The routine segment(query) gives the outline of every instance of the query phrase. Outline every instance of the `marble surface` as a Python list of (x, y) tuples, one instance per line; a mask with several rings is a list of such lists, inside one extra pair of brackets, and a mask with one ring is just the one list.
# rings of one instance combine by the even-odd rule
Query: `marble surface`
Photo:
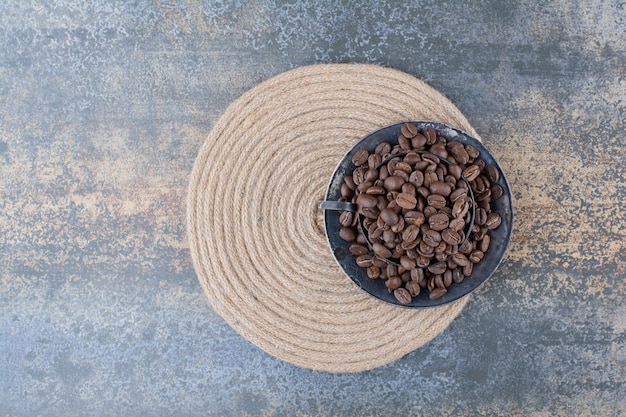
[[(626, 416), (626, 189), (626, 5), (620, 1), (351, 2), (261, 1), (246, 2), (66, 1), (0, 2), (0, 416), (340, 416), (433, 415)], [(185, 238), (185, 189), (196, 153), (214, 123), (229, 103), (262, 80), (297, 66), (331, 62), (359, 62), (394, 67), (424, 80), (446, 95), (463, 111), (507, 173), (514, 195), (516, 220), (511, 248), (496, 275), (473, 296), (456, 321), (432, 342), (388, 366), (358, 374), (330, 374), (301, 369), (268, 356), (233, 331), (209, 306), (196, 279)]]

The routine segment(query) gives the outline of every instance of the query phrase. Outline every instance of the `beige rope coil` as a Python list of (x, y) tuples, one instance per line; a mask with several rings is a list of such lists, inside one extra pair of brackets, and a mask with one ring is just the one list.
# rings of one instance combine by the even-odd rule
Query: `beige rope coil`
[(403, 120), (429, 120), (442, 122), (478, 136), (458, 109), (438, 92), (418, 79), (396, 70), (369, 65), (330, 64), (303, 67), (281, 74), (256, 86), (230, 105), (217, 122), (201, 149), (193, 168), (188, 191), (188, 235), (193, 262), (201, 284), (213, 308), (241, 335), (271, 355), (302, 367), (333, 372), (356, 372), (370, 369), (392, 362), (427, 342), (447, 327), (465, 305), (467, 297), (445, 306), (415, 310), (388, 305), (372, 298), (361, 290), (345, 275), (334, 259), (324, 233), (323, 216), (317, 205), (324, 198), (331, 175), (344, 154), (359, 140), (374, 130)]

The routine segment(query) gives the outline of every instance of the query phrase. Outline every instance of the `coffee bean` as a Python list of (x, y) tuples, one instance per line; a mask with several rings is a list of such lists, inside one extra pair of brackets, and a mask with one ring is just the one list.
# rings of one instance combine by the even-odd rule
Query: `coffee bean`
[(384, 187), (389, 191), (391, 191), (400, 190), (402, 186), (406, 181), (402, 178), (398, 176), (394, 175), (394, 176), (387, 177), (384, 181)]
[(383, 245), (381, 243), (375, 242), (372, 246), (373, 250), (375, 254), (384, 258), (390, 258), (392, 253), (389, 249), (388, 249)]
[(470, 158), (474, 159), (479, 157), (480, 154), (478, 150), (474, 147), (470, 145), (465, 145), (465, 149), (468, 154)]
[(456, 246), (457, 245), (461, 243), (462, 239), (460, 234), (456, 231), (452, 230), (450, 228), (443, 230), (441, 233), (442, 240), (446, 242), (447, 244)]
[(403, 231), (405, 227), (405, 221), (403, 217), (399, 215), (398, 220), (395, 224), (391, 226), (391, 230), (395, 232), (395, 233), (399, 233)]
[(417, 127), (414, 124), (410, 123), (405, 123), (401, 125), (401, 132), (404, 136), (408, 138), (412, 138), (416, 135), (417, 135), (418, 131)]
[(463, 253), (457, 253), (453, 255), (452, 256), (452, 260), (458, 265), (462, 267), (468, 265), (470, 262), (467, 258)]
[(406, 193), (399, 193), (395, 200), (399, 206), (405, 209), (412, 209), (416, 207), (417, 201), (416, 197)]
[(355, 256), (366, 255), (369, 251), (367, 247), (363, 245), (357, 244), (351, 244), (349, 248), (350, 253)]
[(402, 240), (406, 242), (412, 242), (416, 240), (419, 234), (419, 227), (415, 225), (410, 225), (405, 228), (405, 229), (402, 234)]
[(484, 255), (483, 251), (475, 250), (468, 256), (468, 260), (473, 263), (477, 263), (481, 261), (483, 259)]
[(406, 172), (408, 174), (410, 174), (412, 172), (412, 168), (410, 164), (409, 164), (405, 162), (401, 161), (396, 164), (394, 172), (398, 170)]
[(441, 288), (437, 287), (430, 292), (429, 295), (430, 300), (434, 300), (440, 298), (447, 293), (447, 290), (445, 288)]
[(485, 168), (487, 175), (487, 177), (491, 183), (495, 183), (499, 181), (499, 177), (500, 177), (498, 168), (494, 165), (487, 165)]
[(427, 230), (427, 231), (423, 233), (422, 240), (423, 243), (428, 246), (432, 248), (438, 246), (442, 239), (440, 233), (434, 230)]
[(356, 232), (354, 228), (352, 227), (345, 227), (345, 226), (340, 228), (339, 233), (339, 237), (344, 240), (348, 242), (352, 242), (356, 240)]
[(390, 276), (385, 282), (386, 287), (392, 290), (398, 289), (402, 284), (402, 279), (398, 276)]
[(452, 191), (452, 187), (447, 183), (439, 181), (435, 181), (430, 184), (429, 189), (430, 193), (435, 194), (437, 194), (446, 197), (450, 195)]
[(400, 263), (405, 269), (410, 270), (411, 270), (416, 268), (416, 260), (412, 259), (407, 256), (404, 256), (400, 257)]
[(379, 172), (375, 169), (370, 168), (365, 172), (364, 177), (365, 182), (369, 182), (369, 181), (373, 182), (377, 180), (379, 175)]
[(364, 207), (359, 211), (366, 217), (372, 219), (377, 219), (380, 213), (380, 209), (379, 211), (376, 207), (368, 208), (370, 207)]
[(469, 209), (469, 204), (467, 200), (465, 199), (458, 199), (454, 204), (451, 213), (454, 218), (461, 218), (465, 216)]
[(368, 188), (374, 185), (374, 182), (372, 181), (365, 181), (365, 180), (359, 184), (356, 189), (357, 193), (361, 193), (365, 192)]
[(431, 145), (435, 143), (437, 139), (437, 133), (435, 129), (433, 128), (429, 128), (425, 130), (424, 135), (426, 138), (426, 144)]
[(464, 276), (459, 268), (457, 268), (452, 270), (452, 278), (454, 283), (460, 283), (464, 280), (465, 276)]
[(431, 194), (427, 197), (427, 201), (428, 205), (437, 209), (440, 209), (446, 206), (447, 202), (445, 197), (441, 195), (437, 194)]
[(496, 200), (500, 198), (503, 194), (504, 193), (503, 189), (500, 185), (496, 184), (493, 184), (491, 188), (491, 198), (492, 200)]
[(400, 147), (403, 151), (407, 151), (411, 149), (411, 143), (410, 139), (404, 136), (405, 135), (400, 135), (398, 138), (398, 143)]
[(428, 266), (428, 271), (434, 274), (443, 274), (447, 268), (447, 266), (445, 262), (439, 262)]
[(453, 275), (452, 270), (448, 269), (447, 268), (443, 275), (443, 281), (444, 287), (448, 288), (452, 283), (453, 281)]
[(369, 155), (368, 160), (368, 168), (371, 169), (377, 169), (378, 165), (382, 162), (382, 157), (379, 155), (375, 153)]
[(455, 202), (460, 199), (465, 199), (467, 195), (467, 191), (463, 188), (456, 188), (450, 195), (450, 200), (451, 202)]
[(485, 252), (489, 249), (490, 243), (490, 236), (487, 234), (486, 233), (480, 241), (480, 243), (478, 247), (480, 251)]
[(368, 267), (367, 270), (367, 274), (370, 279), (377, 279), (380, 275), (380, 268), (377, 267), (372, 265), (373, 266)]
[(408, 225), (414, 225), (418, 227), (424, 224), (425, 218), (424, 214), (422, 212), (416, 211), (409, 211), (404, 214), (405, 222)]
[(405, 287), (411, 296), (412, 297), (417, 297), (420, 293), (421, 289), (419, 283), (416, 281), (410, 281), (405, 284)]
[(449, 219), (447, 215), (438, 213), (438, 214), (433, 215), (428, 218), (428, 222), (431, 229), (437, 231), (441, 231), (447, 228), (449, 224)]
[(425, 145), (427, 144), (427, 140), (425, 136), (420, 133), (417, 133), (411, 140), (411, 144), (414, 150), (420, 150), (424, 149)]
[(348, 211), (344, 211), (339, 217), (339, 221), (342, 226), (353, 226), (353, 222), (355, 218), (355, 214), (352, 212)]
[(421, 161), (421, 157), (416, 152), (412, 151), (407, 153), (403, 159), (403, 162), (405, 162), (412, 166)]
[(374, 185), (370, 186), (372, 187), (367, 188), (367, 189), (365, 192), (370, 195), (383, 195), (387, 192), (386, 191), (383, 187)]
[(463, 177), (468, 181), (472, 181), (476, 179), (480, 173), (480, 169), (477, 165), (473, 164), (463, 170)]
[(364, 254), (366, 255), (359, 255), (356, 259), (355, 261), (358, 266), (364, 268), (368, 268), (373, 265), (372, 256), (368, 254)]
[(361, 149), (354, 154), (352, 158), (352, 163), (357, 166), (363, 165), (367, 162), (369, 155), (368, 151), (364, 149)]
[(360, 194), (357, 198), (357, 205), (358, 205), (360, 209), (365, 208), (371, 208), (375, 207), (379, 203), (378, 202), (377, 198), (371, 195), (367, 194)]
[(394, 295), (397, 300), (402, 304), (405, 305), (410, 303), (412, 299), (411, 295), (407, 289), (403, 288), (398, 288), (394, 290)]
[(464, 275), (467, 277), (472, 275), (473, 269), (473, 263), (468, 263), (468, 264), (462, 267), (463, 276)]
[(399, 221), (399, 217), (397, 213), (391, 208), (387, 208), (381, 211), (380, 216), (385, 223), (389, 225), (393, 225), (395, 224)]
[(485, 227), (490, 230), (496, 229), (496, 228), (500, 226), (501, 222), (501, 216), (497, 213), (490, 213), (487, 217), (486, 221), (485, 222)]
[(381, 142), (376, 146), (375, 150), (375, 154), (382, 156), (391, 152), (392, 146), (387, 142)]
[(465, 221), (461, 218), (454, 218), (450, 221), (449, 225), (449, 229), (454, 230), (452, 231), (458, 232), (462, 230), (465, 226)]

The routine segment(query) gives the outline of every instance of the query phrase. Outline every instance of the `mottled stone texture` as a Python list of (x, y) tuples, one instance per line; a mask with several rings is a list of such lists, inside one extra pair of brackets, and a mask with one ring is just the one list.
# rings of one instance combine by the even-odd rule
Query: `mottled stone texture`
[[(377, 2), (118, 2), (100, 1), (0, 2), (0, 416), (196, 416), (517, 415), (542, 416), (626, 416), (626, 189), (626, 5), (621, 1), (587, 1)], [(231, 101), (259, 82), (293, 67), (326, 62), (362, 62), (394, 67), (423, 79), (451, 98), (468, 117), (509, 176), (515, 199), (516, 221), (512, 245), (500, 269), (446, 331), (429, 344), (391, 365), (361, 374), (334, 375), (300, 369), (268, 356), (231, 330), (208, 306), (196, 279), (185, 240), (185, 198), (187, 181), (196, 153), (217, 118)]]

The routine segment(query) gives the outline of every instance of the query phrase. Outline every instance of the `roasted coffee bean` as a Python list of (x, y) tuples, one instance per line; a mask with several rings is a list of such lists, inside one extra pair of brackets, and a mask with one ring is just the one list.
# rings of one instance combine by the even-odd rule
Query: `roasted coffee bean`
[(465, 149), (468, 154), (470, 158), (474, 159), (479, 157), (480, 154), (478, 150), (474, 147), (470, 145), (465, 145)]
[(389, 175), (388, 167), (385, 165), (384, 165), (380, 168), (379, 173), (379, 180), (385, 181), (384, 180), (389, 177), (390, 173)]
[(438, 182), (438, 178), (436, 172), (433, 170), (429, 171), (426, 171), (424, 175), (424, 181), (423, 186), (429, 188), (429, 193), (433, 191), (430, 190), (431, 183)]
[(473, 164), (463, 170), (463, 177), (468, 181), (472, 181), (476, 179), (480, 173), (480, 169), (477, 165)]
[(473, 269), (473, 265), (475, 264), (469, 263), (468, 264), (462, 267), (463, 276), (464, 275), (467, 277), (472, 275)]
[(469, 209), (469, 204), (467, 200), (465, 199), (458, 199), (454, 204), (454, 205), (451, 212), (453, 217), (456, 218), (460, 218), (464, 217), (467, 213)]
[(364, 175), (366, 170), (362, 168), (358, 168), (354, 170), (353, 175), (353, 181), (356, 187), (364, 181)]
[(433, 128), (428, 128), (423, 133), (426, 138), (427, 142), (425, 142), (429, 145), (431, 145), (435, 143), (437, 139), (437, 133), (435, 129)]
[(379, 172), (375, 169), (370, 168), (365, 172), (364, 177), (365, 182), (373, 182), (377, 180), (379, 175)]
[(412, 172), (412, 168), (410, 164), (409, 164), (405, 162), (401, 161), (397, 163), (395, 167), (395, 171), (399, 171), (398, 170), (406, 172), (408, 174), (410, 174)]
[(398, 220), (395, 224), (391, 226), (391, 230), (395, 232), (395, 233), (399, 233), (403, 231), (405, 227), (405, 221), (403, 217), (401, 216), (399, 216)]
[(417, 203), (417, 198), (412, 195), (405, 193), (400, 193), (396, 198), (397, 205), (405, 209), (414, 209)]
[(379, 203), (378, 202), (377, 198), (371, 195), (367, 194), (360, 194), (357, 198), (357, 204), (361, 209), (364, 208), (371, 208), (375, 207)]
[(377, 267), (372, 265), (373, 266), (368, 267), (367, 270), (367, 274), (370, 279), (377, 279), (380, 275), (380, 268)]
[(391, 152), (392, 146), (387, 142), (380, 142), (376, 147), (374, 153), (381, 156), (381, 157)]
[(340, 228), (339, 233), (339, 237), (344, 240), (348, 242), (352, 242), (356, 240), (356, 236), (357, 236), (355, 229), (352, 227), (345, 227), (345, 226)]
[(480, 251), (485, 252), (489, 249), (491, 237), (487, 234), (486, 233), (480, 241), (478, 248)]
[(411, 143), (410, 139), (404, 136), (405, 135), (400, 135), (398, 138), (398, 143), (400, 147), (403, 151), (407, 151), (411, 149)]
[(394, 242), (395, 240), (396, 234), (390, 229), (384, 231), (382, 237), (383, 241), (387, 243)]
[(454, 218), (450, 221), (449, 225), (449, 229), (454, 230), (452, 231), (458, 232), (462, 230), (465, 226), (465, 221), (461, 218)]
[(476, 195), (475, 200), (478, 202), (486, 201), (488, 204), (491, 199), (491, 189), (488, 188), (483, 191), (483, 192)]
[(364, 149), (361, 149), (354, 154), (352, 158), (352, 163), (357, 166), (363, 165), (367, 162), (369, 155), (368, 151)]
[(452, 188), (449, 183), (444, 182), (440, 181), (435, 181), (430, 184), (429, 189), (430, 193), (435, 194), (437, 194), (446, 197), (450, 195), (452, 191)]
[(379, 155), (375, 153), (369, 155), (368, 160), (368, 168), (371, 169), (377, 169), (378, 165), (380, 165), (382, 161), (382, 157)]
[(374, 185), (374, 182), (372, 181), (365, 181), (365, 179), (362, 183), (357, 186), (357, 190), (356, 188), (357, 193), (361, 193), (365, 192), (368, 188)]
[(349, 211), (345, 211), (340, 215), (339, 220), (340, 224), (347, 227), (349, 226), (353, 226), (353, 222), (355, 219), (355, 213)]
[(414, 197), (417, 197), (417, 190), (415, 186), (409, 182), (402, 184), (401, 191), (403, 193), (408, 194)]
[(405, 242), (412, 242), (416, 240), (419, 234), (419, 227), (413, 224), (408, 226), (407, 226), (404, 230), (402, 234), (402, 240)]
[(405, 305), (410, 303), (412, 299), (411, 295), (407, 289), (403, 288), (398, 288), (394, 290), (394, 296), (400, 303)]
[(397, 223), (399, 219), (398, 215), (393, 209), (389, 207), (381, 211), (380, 216), (385, 223), (389, 225), (393, 225)]
[(387, 192), (386, 191), (383, 187), (374, 185), (370, 187), (365, 191), (365, 192), (370, 195), (383, 195)]
[(385, 282), (386, 287), (392, 290), (398, 289), (402, 284), (402, 279), (398, 276), (390, 276)]
[(503, 194), (504, 193), (503, 189), (500, 185), (496, 184), (493, 184), (491, 188), (491, 198), (492, 200), (496, 200), (500, 198)]
[(386, 268), (387, 264), (387, 263), (385, 260), (378, 256), (373, 256), (372, 261), (373, 266), (375, 266), (382, 269)]
[(465, 276), (464, 276), (459, 268), (457, 268), (452, 270), (452, 278), (454, 283), (460, 283), (464, 280)]
[(366, 255), (361, 255), (357, 257), (355, 261), (358, 266), (364, 268), (368, 268), (373, 265), (372, 261), (373, 257), (368, 254), (364, 254)]
[(420, 150), (424, 149), (425, 145), (426, 145), (427, 141), (426, 137), (420, 133), (417, 133), (411, 140), (412, 147), (416, 150)]
[(443, 274), (447, 268), (447, 264), (444, 262), (439, 262), (428, 266), (427, 270), (433, 274)]
[(411, 270), (416, 268), (416, 260), (412, 259), (407, 256), (404, 256), (400, 257), (400, 263), (405, 269), (410, 270)]
[(455, 146), (449, 150), (450, 153), (454, 158), (457, 163), (463, 165), (467, 164), (470, 158), (467, 152), (464, 148), (463, 146)]
[(344, 183), (346, 186), (352, 190), (354, 190), (356, 189), (356, 185), (354, 182), (353, 176), (352, 175), (348, 175), (344, 177)]
[(369, 250), (366, 246), (358, 244), (351, 244), (349, 248), (350, 253), (355, 256), (366, 255), (369, 251)]
[(460, 199), (465, 199), (467, 196), (467, 192), (468, 191), (463, 188), (456, 188), (450, 195), (450, 200), (451, 202), (455, 202)]
[(470, 262), (467, 258), (463, 253), (457, 253), (453, 255), (452, 256), (452, 260), (458, 265), (462, 267), (468, 265)]
[(483, 251), (475, 250), (468, 256), (468, 260), (473, 263), (477, 263), (481, 261), (483, 259), (484, 255)]
[(421, 161), (421, 157), (416, 152), (412, 151), (407, 153), (403, 159), (403, 162), (405, 162), (412, 166)]
[(417, 135), (418, 131), (417, 127), (412, 123), (405, 123), (401, 125), (401, 132), (404, 136), (408, 138), (412, 138)]
[(428, 222), (431, 229), (437, 231), (441, 231), (447, 228), (449, 224), (449, 219), (447, 215), (440, 213), (433, 215), (428, 218)]
[(412, 297), (417, 297), (420, 293), (421, 288), (420, 287), (418, 282), (416, 281), (410, 281), (405, 284), (405, 287), (409, 293)]
[(443, 277), (443, 281), (444, 287), (448, 288), (452, 283), (453, 281), (453, 275), (452, 270), (448, 269), (444, 272)]
[(384, 181), (384, 187), (389, 191), (393, 191), (400, 190), (402, 186), (406, 181), (402, 178), (394, 175), (394, 176), (387, 177)]
[(495, 183), (498, 182), (500, 177), (498, 168), (494, 165), (487, 165), (485, 168), (486, 174), (487, 172), (487, 177), (491, 183)]
[(430, 193), (430, 192), (427, 187), (423, 186), (421, 186), (417, 188), (417, 193), (421, 196), (425, 198), (427, 198)]
[(392, 254), (390, 250), (380, 243), (376, 242), (374, 242), (372, 246), (373, 250), (375, 254), (384, 258), (390, 258)]
[(349, 188), (347, 184), (343, 183), (340, 189), (341, 196), (346, 199), (351, 199), (354, 194), (354, 190)]
[(404, 214), (405, 222), (408, 225), (414, 225), (418, 227), (424, 224), (425, 218), (425, 217), (423, 213), (418, 211), (408, 211)]
[(455, 246), (461, 243), (462, 239), (460, 234), (456, 231), (452, 230), (450, 228), (443, 230), (441, 233), (442, 240), (446, 242), (447, 244), (451, 245), (455, 245)]
[(445, 288), (441, 288), (437, 287), (438, 288), (434, 288), (429, 294), (429, 298), (430, 300), (434, 300), (440, 298), (447, 293), (447, 290)]
[(422, 242), (426, 245), (432, 248), (438, 246), (442, 239), (440, 233), (434, 230), (428, 230), (423, 234), (422, 238)]
[(490, 213), (487, 217), (486, 221), (485, 222), (485, 227), (490, 230), (496, 229), (496, 228), (500, 226), (501, 222), (501, 216), (497, 213)]
[(445, 197), (441, 195), (437, 194), (430, 194), (427, 198), (427, 203), (428, 205), (437, 209), (440, 209), (446, 206), (447, 202)]

